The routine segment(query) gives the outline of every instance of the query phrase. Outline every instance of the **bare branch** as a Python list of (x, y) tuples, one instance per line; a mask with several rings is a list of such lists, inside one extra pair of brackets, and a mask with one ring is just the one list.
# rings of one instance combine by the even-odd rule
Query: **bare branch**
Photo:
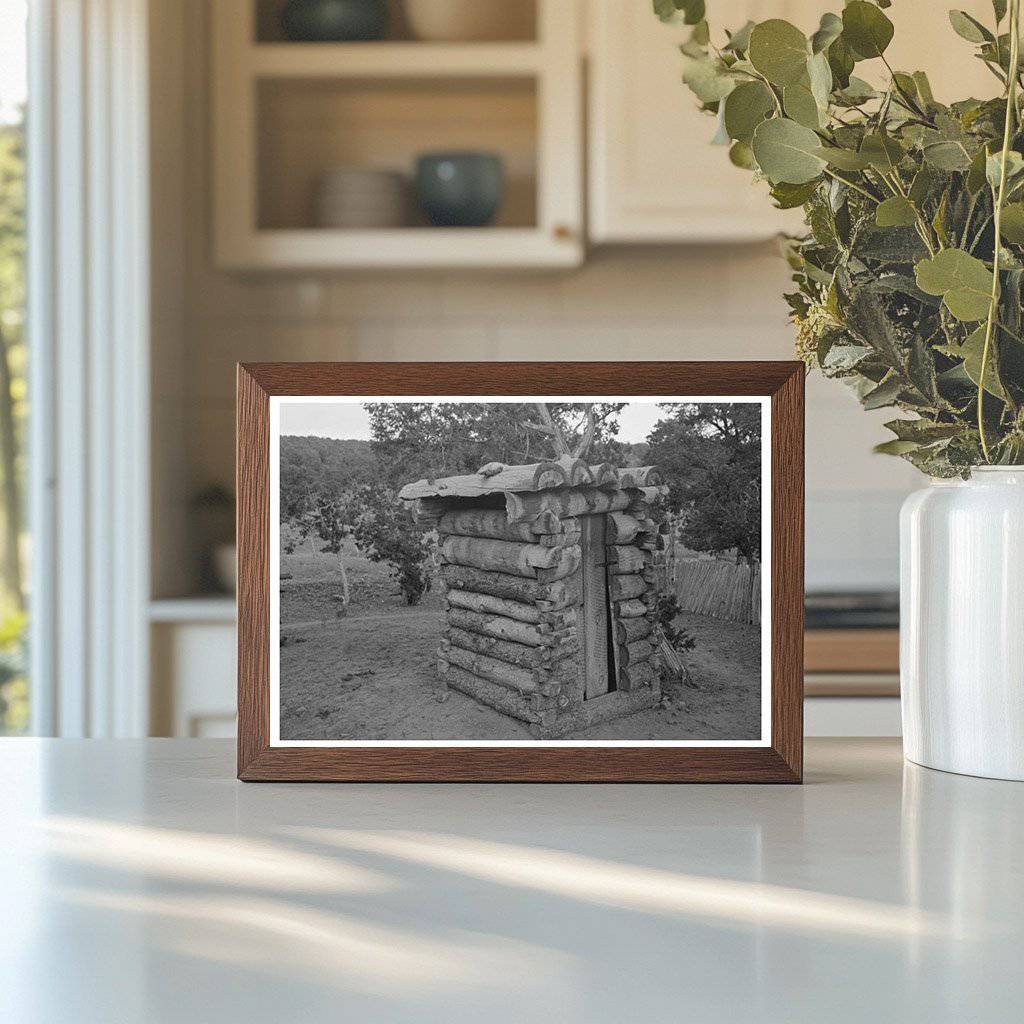
[(587, 406), (587, 425), (583, 436), (571, 454), (576, 458), (581, 458), (585, 457), (591, 446), (596, 436), (597, 424), (593, 403)]
[(550, 436), (554, 433), (547, 425), (524, 421), (521, 424), (525, 429)]
[(544, 427), (534, 424), (524, 424), (531, 429), (536, 429), (551, 436), (554, 449), (557, 457), (571, 454), (569, 446), (561, 429), (555, 421), (546, 403), (534, 403), (543, 422)]

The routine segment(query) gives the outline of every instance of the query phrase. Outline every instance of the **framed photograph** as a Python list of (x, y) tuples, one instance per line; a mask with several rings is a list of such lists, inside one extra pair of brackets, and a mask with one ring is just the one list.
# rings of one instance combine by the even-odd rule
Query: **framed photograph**
[(238, 367), (238, 775), (242, 780), (799, 782), (802, 768), (803, 529), (803, 366), (798, 362), (642, 362), (638, 363), (345, 363), (245, 364)]

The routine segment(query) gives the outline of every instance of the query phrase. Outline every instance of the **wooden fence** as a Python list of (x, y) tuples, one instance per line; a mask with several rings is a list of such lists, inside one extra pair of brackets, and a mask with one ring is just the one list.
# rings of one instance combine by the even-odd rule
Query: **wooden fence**
[(759, 624), (761, 620), (761, 570), (759, 562), (752, 566), (713, 559), (688, 560), (680, 559), (676, 562), (675, 585), (680, 607), (684, 610), (725, 620)]

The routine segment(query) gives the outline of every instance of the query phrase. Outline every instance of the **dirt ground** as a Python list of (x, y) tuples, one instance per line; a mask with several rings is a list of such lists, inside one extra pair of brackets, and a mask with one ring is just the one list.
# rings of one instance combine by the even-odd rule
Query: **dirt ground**
[[(348, 614), (339, 618), (341, 586), (335, 557), (304, 551), (282, 556), (281, 633), (281, 739), (530, 739), (527, 727), (452, 690), (441, 703), (436, 672), (436, 650), (443, 623), (442, 601), (438, 593), (428, 593), (417, 607), (406, 606), (386, 568), (362, 558), (353, 550), (344, 554), (352, 593)], [(678, 620), (697, 640), (697, 648), (687, 654), (691, 683), (663, 684), (663, 700), (658, 707), (572, 735), (575, 739), (757, 739), (760, 734), (760, 628), (685, 613)]]

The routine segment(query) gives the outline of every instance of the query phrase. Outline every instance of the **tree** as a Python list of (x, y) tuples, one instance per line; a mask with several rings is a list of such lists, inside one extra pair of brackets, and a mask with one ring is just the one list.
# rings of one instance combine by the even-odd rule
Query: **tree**
[(280, 487), (282, 514), (291, 519), (305, 508), (313, 495), (338, 497), (355, 487), (376, 482), (380, 479), (380, 468), (371, 442), (361, 440), (343, 440), (313, 436), (284, 435), (280, 440)]
[[(321, 551), (335, 555), (342, 584), (342, 611), (346, 610), (350, 602), (350, 589), (347, 571), (343, 555), (343, 541), (352, 534), (354, 526), (354, 512), (349, 495), (336, 495), (307, 492), (304, 501), (294, 501), (285, 511), (285, 520), (297, 534), (299, 542), (315, 535), (324, 543)], [(285, 552), (292, 553), (297, 545), (297, 541), (293, 538), (285, 542)]]
[(25, 181), (24, 108), (20, 109), (14, 121), (0, 122), (0, 577), (0, 732), (21, 731), (27, 724), (27, 685), (25, 675), (25, 637), (27, 622), (20, 551), (23, 522), (23, 490), (24, 462), (20, 455), (27, 407), (25, 382), (26, 356), (24, 333), (26, 233), (25, 226)]
[(425, 531), (408, 508), (388, 491), (379, 487), (368, 487), (363, 489), (360, 514), (357, 519), (354, 531), (355, 541), (361, 552), (372, 561), (388, 563), (408, 605), (416, 605), (424, 593), (430, 590), (431, 578), (429, 569), (434, 546), (434, 536)]
[(24, 265), (26, 253), (24, 120), (23, 114), (16, 122), (0, 124), (0, 507), (3, 517), (3, 587), (8, 599), (20, 611), (24, 606), (21, 563), (19, 554), (22, 513), (22, 468), (19, 453), (25, 413), (24, 384), (25, 353), (23, 331), (25, 296)]
[(761, 406), (751, 403), (703, 403), (664, 406), (670, 415), (655, 426), (649, 438), (649, 459), (660, 468), (669, 486), (668, 505), (680, 515), (682, 541), (691, 549), (718, 553), (734, 549), (750, 565), (761, 557)]
[(362, 555), (373, 561), (388, 563), (407, 603), (414, 606), (430, 588), (430, 566), (434, 545), (434, 535), (425, 531), (412, 514), (391, 490), (378, 484), (360, 486), (337, 495), (309, 494), (304, 502), (286, 511), (284, 518), (293, 531), (285, 546), (287, 553), (292, 553), (300, 542), (315, 535), (322, 543), (321, 551), (335, 555), (343, 587), (342, 601), (345, 609), (350, 602), (350, 590), (344, 555), (344, 542), (351, 537)]
[[(542, 433), (526, 425), (537, 419), (537, 407), (529, 403), (368, 403), (374, 447), (383, 476), (394, 489), (416, 479), (472, 473), (488, 462), (520, 464), (555, 458), (560, 454)], [(594, 426), (588, 457), (591, 461), (618, 461), (622, 446), (615, 440), (622, 403), (599, 403), (593, 406)], [(554, 403), (546, 407), (570, 447), (579, 446), (586, 434), (589, 423), (586, 403)]]

